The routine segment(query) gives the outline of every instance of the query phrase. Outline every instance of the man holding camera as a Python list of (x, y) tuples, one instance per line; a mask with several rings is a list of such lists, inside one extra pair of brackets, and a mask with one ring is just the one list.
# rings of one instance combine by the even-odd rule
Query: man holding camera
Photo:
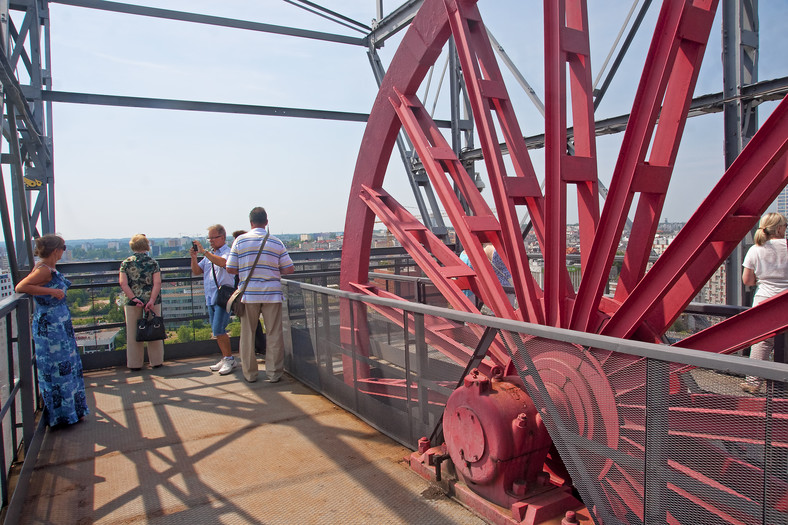
[(258, 367), (254, 349), (255, 339), (255, 326), (259, 324), (259, 317), (262, 313), (267, 333), (266, 370), (267, 382), (276, 383), (281, 379), (284, 368), (284, 354), (282, 324), (281, 318), (283, 297), (280, 277), (294, 272), (295, 268), (283, 243), (275, 237), (268, 236), (267, 227), (268, 223), (266, 210), (260, 206), (252, 209), (249, 215), (251, 230), (235, 239), (228, 258), (226, 267), (229, 273), (239, 275), (242, 284), (248, 277), (249, 281), (242, 300), (245, 306), (241, 321), (240, 353), (243, 374), (247, 382), (256, 382), (258, 373)]
[[(208, 237), (210, 250), (204, 249), (199, 241), (193, 241), (190, 252), (191, 260), (191, 270), (194, 275), (203, 275), (204, 290), (212, 333), (220, 349), (222, 356), (219, 362), (209, 367), (213, 371), (218, 371), (220, 375), (228, 374), (237, 367), (237, 362), (233, 356), (229, 336), (225, 330), (231, 317), (224, 307), (217, 304), (217, 299), (219, 287), (225, 285), (234, 286), (234, 276), (229, 274), (226, 269), (226, 262), (231, 250), (226, 244), (226, 231), (222, 225), (217, 224), (208, 228)], [(197, 262), (197, 253), (204, 255), (203, 259)]]

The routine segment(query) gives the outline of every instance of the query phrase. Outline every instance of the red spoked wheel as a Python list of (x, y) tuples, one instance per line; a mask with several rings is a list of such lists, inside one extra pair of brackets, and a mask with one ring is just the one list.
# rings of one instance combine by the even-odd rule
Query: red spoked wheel
[[(462, 292), (469, 289), (499, 317), (649, 342), (661, 342), (662, 336), (788, 182), (788, 99), (781, 102), (653, 267), (645, 272), (718, 1), (664, 1), (603, 208), (599, 209), (596, 153), (586, 0), (545, 1), (545, 191), (543, 195), (475, 0), (425, 0), (393, 59), (371, 111), (354, 174), (346, 219), (341, 285), (344, 290), (395, 298), (368, 282), (370, 248), (375, 221), (381, 221), (409, 253), (454, 310), (477, 313), (476, 305)], [(644, 372), (644, 362), (610, 353), (591, 353), (560, 347), (536, 354), (534, 361), (549, 391), (562, 399), (563, 412), (572, 416), (584, 436), (604, 434), (604, 444), (641, 460), (644, 456), (644, 383), (632, 371)], [(440, 55), (450, 36), (454, 38), (494, 201), (495, 214), (416, 94), (427, 72)], [(406, 132), (470, 261), (472, 269), (382, 187), (385, 174), (400, 129)], [(784, 294), (679, 343), (680, 346), (716, 352), (733, 352), (788, 328), (788, 295)], [(715, 519), (749, 521), (729, 508), (732, 501), (758, 498), (726, 474), (716, 479), (703, 465), (688, 461), (671, 466), (686, 483), (671, 484), (672, 495)], [(605, 463), (591, 473), (602, 487), (593, 503), (619, 517), (643, 517), (644, 480), (625, 467)], [(576, 186), (580, 232), (582, 280), (575, 293), (566, 264), (567, 191)], [(518, 219), (518, 208), (527, 207), (545, 261), (544, 287), (540, 287), (531, 273)], [(630, 208), (638, 200), (622, 270), (613, 299), (603, 294)], [(687, 399), (674, 431), (690, 442), (709, 407)], [(490, 242), (510, 270), (519, 309), (511, 305), (483, 249)], [(500, 337), (490, 348), (482, 371), (491, 377), (496, 366), (509, 375), (516, 369)], [(428, 325), (428, 342), (463, 365), (470, 356), (468, 350)], [(743, 473), (756, 469), (708, 446), (705, 453), (717, 464), (735, 462)], [(704, 439), (749, 440), (728, 428), (717, 430), (704, 428)], [(567, 371), (585, 366), (601, 379), (591, 384)], [(571, 102), (573, 155), (567, 153), (567, 108)], [(709, 496), (697, 496), (690, 481), (714, 488)], [(508, 170), (499, 146), (505, 142), (513, 170)], [(785, 445), (788, 440), (784, 427), (777, 438)], [(568, 376), (576, 388), (565, 389)], [(668, 513), (671, 522), (685, 521)]]

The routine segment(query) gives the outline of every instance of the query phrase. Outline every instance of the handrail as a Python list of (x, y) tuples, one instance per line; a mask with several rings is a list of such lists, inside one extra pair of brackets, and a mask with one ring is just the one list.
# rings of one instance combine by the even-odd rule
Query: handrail
[[(30, 323), (31, 305), (30, 297), (25, 294), (14, 294), (0, 301), (0, 315), (6, 324), (5, 347), (9, 396), (0, 409), (0, 456), (3, 460), (3, 467), (0, 471), (0, 481), (2, 481), (2, 505), (7, 508), (4, 521), (8, 523), (16, 523), (27, 492), (27, 481), (34, 467), (37, 454), (35, 443), (40, 443), (44, 428), (43, 424), (36, 425), (36, 419), (39, 413), (37, 409), (37, 386), (35, 380), (31, 327)], [(15, 489), (10, 495), (8, 479), (11, 469), (5, 467), (14, 465), (14, 458), (21, 454), (23, 461)], [(11, 432), (6, 432), (5, 427), (6, 415), (10, 415)], [(9, 433), (13, 442), (5, 443), (5, 437)], [(7, 452), (11, 453), (10, 457), (12, 461), (8, 462)], [(21, 416), (21, 422), (17, 422), (17, 416)], [(21, 435), (17, 429), (21, 427)]]
[(725, 370), (735, 370), (740, 373), (775, 381), (788, 382), (788, 364), (770, 362), (671, 346), (623, 339), (489, 316), (462, 312), (448, 308), (377, 297), (317, 286), (288, 279), (281, 279), (284, 284), (330, 296), (399, 309), (409, 312), (438, 317), (460, 322), (490, 327), (511, 332), (569, 343), (585, 347), (619, 352), (692, 366)]

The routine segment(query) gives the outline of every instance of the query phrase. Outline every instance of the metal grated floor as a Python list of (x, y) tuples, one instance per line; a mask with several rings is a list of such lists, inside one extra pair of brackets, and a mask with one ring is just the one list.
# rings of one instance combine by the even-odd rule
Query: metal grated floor
[(429, 483), (411, 471), (402, 459), (411, 452), (287, 375), (278, 383), (245, 383), (239, 369), (224, 377), (207, 369), (216, 359), (195, 358), (168, 362), (160, 369), (131, 372), (121, 368), (86, 373), (85, 377), (91, 415), (78, 425), (47, 432), (29, 490), (21, 524), (273, 524), (374, 523), (397, 524), (484, 524), (482, 520), (456, 502), (431, 489)]

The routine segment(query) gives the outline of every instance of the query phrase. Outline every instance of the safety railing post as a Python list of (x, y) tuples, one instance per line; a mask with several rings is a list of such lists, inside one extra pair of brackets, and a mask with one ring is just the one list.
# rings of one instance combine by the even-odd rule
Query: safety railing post
[(669, 404), (668, 389), (670, 384), (667, 363), (653, 359), (648, 359), (646, 373), (646, 401), (644, 487), (644, 523), (667, 523), (666, 504), (667, 485), (669, 473), (668, 468), (668, 450)]
[(18, 366), (19, 381), (21, 389), (22, 426), (25, 455), (30, 447), (35, 429), (35, 384), (33, 376), (33, 362), (32, 358), (33, 350), (32, 345), (30, 315), (30, 299), (18, 300), (16, 311)]

